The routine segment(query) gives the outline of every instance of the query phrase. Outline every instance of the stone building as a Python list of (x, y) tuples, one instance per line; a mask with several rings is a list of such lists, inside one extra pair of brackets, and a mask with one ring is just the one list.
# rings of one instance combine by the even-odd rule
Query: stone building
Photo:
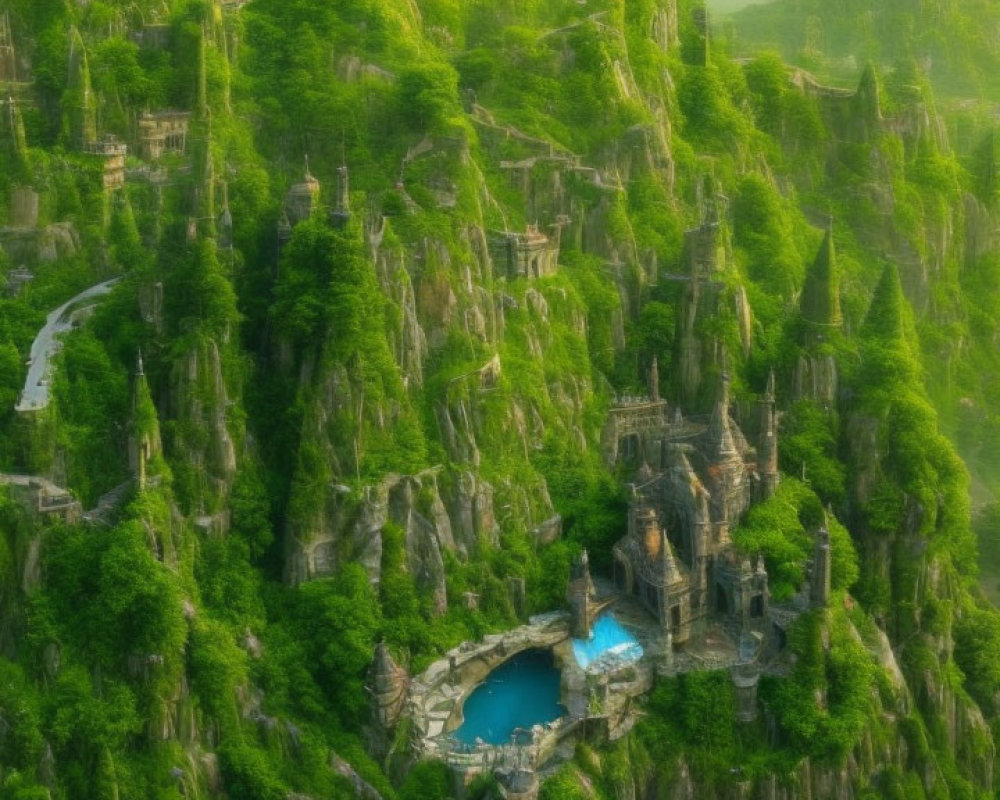
[(824, 608), (829, 605), (832, 583), (832, 565), (829, 532), (825, 524), (818, 532), (816, 538), (811, 576), (810, 596), (812, 608)]
[(729, 533), (753, 503), (770, 496), (777, 484), (777, 441), (772, 380), (762, 399), (761, 449), (754, 449), (730, 416), (729, 379), (723, 374), (718, 399), (707, 424), (685, 419), (678, 413), (670, 417), (664, 401), (619, 406), (612, 411), (608, 429), (621, 440), (609, 447), (607, 431), (605, 455), (613, 455), (623, 470), (631, 467), (621, 459), (631, 457), (637, 466), (626, 535), (614, 546), (614, 578), (619, 591), (637, 596), (679, 645), (687, 641), (713, 613), (739, 622), (744, 628), (763, 625), (769, 606), (768, 577), (761, 558), (753, 564), (733, 546)]
[(348, 224), (351, 216), (349, 170), (347, 166), (341, 166), (337, 171), (337, 182), (336, 203), (331, 212), (331, 223), (335, 228), (344, 229)]
[(99, 157), (103, 163), (102, 185), (105, 190), (112, 191), (124, 187), (126, 177), (125, 173), (127, 146), (112, 135), (108, 135), (101, 140), (87, 144), (84, 150), (87, 154)]
[(537, 225), (528, 225), (524, 234), (508, 231), (490, 233), (489, 250), (497, 272), (510, 278), (526, 277), (531, 278), (539, 278), (554, 274), (557, 268), (560, 248), (559, 237), (559, 227), (555, 226), (552, 238), (541, 231)]
[(305, 175), (302, 181), (292, 186), (286, 194), (284, 212), (289, 222), (292, 227), (312, 217), (319, 205), (321, 188), (319, 181), (312, 175), (309, 169), (308, 159), (306, 159)]
[(140, 141), (142, 158), (154, 162), (166, 154), (182, 154), (186, 153), (190, 113), (182, 111), (163, 111), (154, 113), (146, 112), (139, 118)]

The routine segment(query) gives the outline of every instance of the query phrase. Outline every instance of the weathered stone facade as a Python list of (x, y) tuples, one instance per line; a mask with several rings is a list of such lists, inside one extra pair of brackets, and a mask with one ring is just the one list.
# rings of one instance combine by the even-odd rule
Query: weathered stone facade
[(186, 152), (190, 113), (181, 111), (163, 111), (155, 113), (145, 112), (139, 121), (141, 152), (143, 159), (155, 161), (167, 154), (182, 154)]
[(102, 185), (105, 190), (112, 191), (124, 187), (126, 177), (125, 172), (127, 149), (126, 145), (113, 136), (109, 135), (99, 141), (88, 144), (85, 149), (86, 153), (99, 157), (103, 163)]
[(492, 233), (489, 238), (489, 250), (497, 272), (511, 278), (525, 277), (530, 278), (540, 278), (554, 274), (557, 268), (560, 248), (559, 235), (559, 225), (553, 226), (553, 233), (551, 237), (542, 232), (537, 225), (528, 225), (524, 234), (508, 231)]

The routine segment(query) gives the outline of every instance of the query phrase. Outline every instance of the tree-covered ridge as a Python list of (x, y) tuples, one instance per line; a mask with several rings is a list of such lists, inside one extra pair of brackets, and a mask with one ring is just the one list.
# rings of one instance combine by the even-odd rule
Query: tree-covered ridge
[[(0, 472), (43, 474), (72, 489), (88, 510), (135, 474), (129, 453), (148, 453), (145, 472), (96, 523), (39, 523), (12, 492), (0, 504), (0, 785), (11, 798), (355, 797), (344, 761), (384, 798), (444, 798), (452, 786), (441, 764), (410, 764), (405, 724), (383, 752), (371, 746), (366, 674), (379, 639), (414, 672), (451, 647), (561, 605), (570, 559), (584, 546), (601, 569), (624, 526), (624, 489), (601, 455), (601, 429), (615, 395), (642, 395), (655, 357), (662, 391), (692, 414), (705, 411), (728, 359), (740, 415), (748, 415), (772, 368), (778, 376), (782, 487), (732, 531), (744, 553), (764, 556), (776, 600), (792, 598), (807, 578), (814, 530), (829, 516), (835, 597), (830, 609), (805, 615), (789, 638), (795, 668), (760, 687), (768, 722), (741, 728), (728, 676), (698, 672), (658, 684), (634, 733), (606, 748), (583, 747), (541, 789), (546, 797), (656, 797), (687, 780), (703, 796), (801, 780), (806, 758), (817, 775), (848, 774), (858, 796), (989, 796), (1000, 623), (976, 592), (968, 478), (948, 433), (989, 490), (996, 486), (995, 401), (994, 134), (979, 118), (939, 117), (921, 53), (938, 51), (927, 30), (947, 36), (949, 81), (986, 81), (980, 31), (967, 28), (975, 4), (914, 12), (902, 2), (861, 15), (884, 48), (848, 70), (853, 92), (817, 87), (773, 54), (736, 62), (688, 1), (428, 0), (96, 2), (13, 0), (6, 5), (18, 60), (0, 146), (0, 214), (14, 220), (13, 188), (32, 186), (39, 194), (38, 230), (74, 232), (74, 245), (29, 265), (34, 278), (0, 304)], [(50, 308), (111, 274), (124, 278), (109, 299), (64, 343), (47, 412), (27, 418), (13, 412), (32, 338)], [(151, 157), (142, 144), (144, 112), (189, 112), (184, 151)], [(109, 133), (129, 144), (124, 189), (102, 190), (104, 162), (87, 149)], [(546, 238), (552, 269), (514, 259), (508, 235)], [(710, 269), (713, 302), (692, 303), (686, 289), (697, 269)], [(710, 259), (701, 262), (686, 231), (717, 223)], [(784, 21), (810, 9), (782, 1), (760, 12)], [(809, 11), (813, 16), (853, 20), (850, 4)], [(881, 748), (895, 757), (885, 766), (865, 755)], [(26, 264), (4, 255), (5, 278)]]

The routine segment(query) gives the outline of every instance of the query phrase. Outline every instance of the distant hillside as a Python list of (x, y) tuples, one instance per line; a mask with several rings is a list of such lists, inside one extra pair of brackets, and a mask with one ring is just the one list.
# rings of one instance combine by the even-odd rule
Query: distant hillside
[[(920, 3), (915, 0), (888, 0), (874, 4), (859, 0), (780, 0), (766, 5), (752, 5), (740, 12), (735, 19), (736, 46), (739, 51), (750, 53), (765, 47), (777, 48), (786, 59), (810, 68), (818, 68), (849, 59), (889, 67), (904, 59), (915, 59), (927, 71), (938, 92), (955, 96), (1000, 98), (998, 31), (1000, 6), (987, 0), (970, 0), (960, 3)], [(722, 11), (729, 2), (714, 4)]]

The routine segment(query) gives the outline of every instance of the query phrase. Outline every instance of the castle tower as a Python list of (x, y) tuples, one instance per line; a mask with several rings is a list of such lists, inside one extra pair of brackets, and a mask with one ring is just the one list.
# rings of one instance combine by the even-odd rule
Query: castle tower
[(349, 194), (350, 190), (349, 171), (348, 167), (345, 165), (337, 169), (337, 183), (336, 202), (335, 207), (331, 214), (331, 222), (334, 227), (342, 229), (346, 227), (350, 219), (350, 199)]
[(654, 402), (660, 402), (658, 359), (654, 355), (649, 373), (649, 393), (650, 399)]
[(724, 363), (719, 395), (708, 427), (705, 454), (709, 461), (707, 487), (711, 496), (712, 521), (714, 530), (714, 547), (722, 546), (730, 541), (730, 525), (736, 522), (749, 505), (750, 497), (750, 485), (741, 453), (737, 446), (730, 419), (730, 379)]
[(585, 549), (571, 566), (566, 598), (571, 610), (571, 637), (579, 639), (589, 639), (597, 611), (596, 594), (589, 570), (589, 557)]
[(760, 479), (760, 489), (763, 499), (770, 498), (776, 492), (780, 479), (778, 468), (777, 417), (775, 406), (775, 375), (773, 369), (769, 375), (767, 387), (761, 402), (761, 418), (760, 439), (758, 445), (758, 472)]
[(285, 204), (285, 211), (292, 227), (312, 217), (319, 203), (321, 187), (319, 181), (310, 173), (308, 155), (305, 159), (305, 172), (303, 181), (291, 187), (286, 197)]
[(792, 400), (809, 399), (831, 409), (837, 400), (838, 375), (837, 364), (831, 351), (819, 351), (818, 347), (835, 335), (842, 323), (839, 279), (833, 242), (831, 221), (818, 253), (806, 276), (800, 301), (800, 312), (803, 323), (803, 337), (801, 343), (805, 350), (800, 356), (795, 371), (791, 389)]
[(832, 566), (829, 533), (825, 525), (817, 531), (811, 579), (811, 607), (816, 608), (826, 608), (829, 604), (831, 592), (831, 576)]
[(730, 424), (730, 377), (724, 365), (718, 398), (714, 407), (709, 426), (709, 434), (712, 453), (718, 463), (730, 460), (738, 455)]
[(837, 273), (832, 231), (832, 225), (826, 232), (822, 243), (815, 259), (806, 276), (800, 302), (800, 311), (803, 318), (810, 326), (833, 328), (840, 326), (842, 319), (839, 292), (839, 281)]
[(754, 663), (742, 663), (733, 666), (731, 670), (731, 679), (735, 690), (737, 702), (737, 717), (740, 722), (748, 723), (756, 720), (759, 714), (758, 705), (758, 686), (761, 673), (759, 667)]
[(405, 669), (396, 664), (384, 639), (376, 645), (373, 662), (369, 674), (369, 690), (371, 694), (371, 704), (372, 720), (377, 729), (383, 733), (390, 731), (395, 727), (406, 705), (409, 683), (409, 678)]

